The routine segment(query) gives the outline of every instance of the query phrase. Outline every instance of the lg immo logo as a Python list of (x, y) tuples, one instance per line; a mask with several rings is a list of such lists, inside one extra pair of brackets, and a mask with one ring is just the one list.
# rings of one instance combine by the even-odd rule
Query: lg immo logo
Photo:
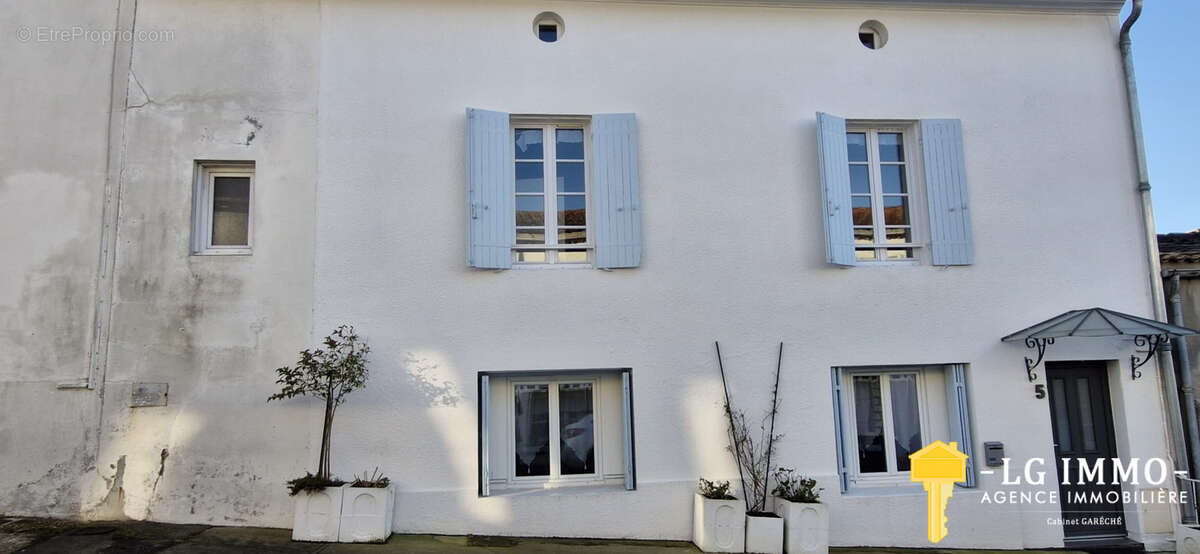
[[(1015, 472), (1010, 458), (1002, 458), (1002, 486), (1025, 487), (1021, 490), (1009, 490), (999, 489), (985, 492), (981, 498), (982, 504), (1071, 504), (1182, 503), (1187, 501), (1187, 490), (1168, 490), (1164, 488), (1132, 491), (1133, 487), (1160, 487), (1166, 485), (1173, 475), (1187, 476), (1185, 471), (1171, 471), (1166, 460), (1159, 458), (1132, 458), (1125, 460), (1118, 458), (1062, 458), (1058, 460), (1059, 485), (1064, 488), (1062, 497), (1059, 490), (1032, 490), (1027, 487), (1047, 485), (1047, 460), (1037, 457), (1026, 460), (1021, 471)], [(1109, 487), (1067, 490), (1072, 485), (1079, 486), (1092, 485)], [(981, 471), (983, 475), (994, 471)]]

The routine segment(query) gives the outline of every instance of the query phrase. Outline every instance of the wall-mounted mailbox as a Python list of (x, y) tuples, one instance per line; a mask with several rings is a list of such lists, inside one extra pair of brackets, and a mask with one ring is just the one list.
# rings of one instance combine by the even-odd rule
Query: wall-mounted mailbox
[(1004, 445), (1000, 442), (984, 442), (985, 463), (987, 467), (998, 467), (1003, 465), (1004, 451)]

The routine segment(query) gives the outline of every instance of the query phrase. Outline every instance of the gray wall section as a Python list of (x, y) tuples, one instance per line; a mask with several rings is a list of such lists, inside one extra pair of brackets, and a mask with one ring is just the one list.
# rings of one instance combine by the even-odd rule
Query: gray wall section
[[(1176, 322), (1182, 326), (1200, 330), (1200, 279), (1196, 278), (1186, 279), (1180, 278), (1183, 316), (1182, 321)], [(1200, 337), (1182, 337), (1182, 342), (1186, 345), (1189, 355), (1190, 369), (1195, 383), (1200, 383)], [(1162, 265), (1164, 270), (1176, 269), (1181, 270), (1200, 270), (1200, 264), (1185, 264), (1167, 263)], [(1167, 309), (1169, 314), (1172, 307), (1170, 303), (1172, 290), (1170, 280), (1166, 279), (1164, 283), (1164, 289), (1167, 294)]]
[[(113, 48), (129, 47), (121, 41), (40, 41), (37, 29), (112, 29), (117, 20), (118, 1), (35, 3), (5, 0), (0, 15), (4, 61), (0, 66), (0, 128), (19, 131), (19, 140), (0, 140), (0, 205), (20, 207), (0, 219), (7, 267), (0, 275), (0, 453), (7, 471), (0, 473), (0, 513), (287, 525), (291, 508), (282, 483), (307, 469), (309, 409), (303, 400), (260, 409), (251, 422), (235, 406), (262, 406), (275, 387), (273, 368), (290, 362), (310, 342), (319, 16), (315, 0), (139, 2), (135, 29), (163, 33), (134, 43), (131, 65), (113, 70)], [(255, 199), (255, 227), (256, 248), (252, 256), (191, 256), (190, 249), (193, 164), (197, 160), (253, 160), (256, 164)], [(119, 205), (106, 376), (102, 388), (63, 390), (55, 384), (84, 380), (88, 372), (106, 171), (109, 92), (114, 78), (129, 82), (128, 106), (114, 115), (122, 131)], [(169, 401), (165, 407), (128, 408), (134, 382), (169, 383)], [(283, 454), (281, 463), (257, 464), (267, 452)], [(23, 42), (8, 30), (30, 28), (34, 38)]]
[(84, 380), (87, 373), (107, 153), (106, 140), (113, 45), (82, 42), (43, 42), (36, 37), (37, 28), (111, 28), (116, 20), (116, 1), (27, 2), (20, 0), (0, 0), (0, 47), (4, 51), (0, 72), (0, 127), (6, 133), (0, 144), (0, 205), (6, 208), (0, 223), (0, 243), (5, 259), (0, 275), (0, 411), (0, 513), (71, 516), (80, 513), (83, 475), (94, 474), (95, 424), (99, 401), (93, 390), (57, 390), (56, 383)]

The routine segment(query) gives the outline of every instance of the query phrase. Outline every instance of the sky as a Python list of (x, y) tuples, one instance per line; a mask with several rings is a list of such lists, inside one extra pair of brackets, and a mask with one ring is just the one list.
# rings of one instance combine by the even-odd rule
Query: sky
[[(1191, 41), (1200, 22), (1200, 0), (1145, 0), (1142, 14), (1132, 30), (1134, 60), (1157, 233), (1184, 232), (1200, 228), (1200, 172), (1195, 171), (1200, 165), (1200, 45)], [(1130, 9), (1128, 3), (1120, 16), (1122, 22)]]

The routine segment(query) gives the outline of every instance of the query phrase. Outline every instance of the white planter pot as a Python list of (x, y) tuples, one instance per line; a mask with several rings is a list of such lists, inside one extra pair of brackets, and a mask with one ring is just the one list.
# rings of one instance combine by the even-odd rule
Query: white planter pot
[(292, 539), (296, 541), (337, 542), (338, 538), (343, 500), (344, 487), (328, 487), (320, 490), (299, 492), (296, 496)]
[(783, 554), (784, 518), (775, 516), (753, 516), (745, 515), (746, 527), (745, 551), (749, 553), (762, 554)]
[(820, 503), (796, 503), (775, 497), (775, 512), (784, 519), (784, 552), (791, 554), (828, 554), (829, 519), (827, 506)]
[(338, 540), (343, 543), (358, 542), (385, 542), (391, 534), (394, 509), (394, 489), (390, 485), (385, 488), (368, 488), (347, 486), (344, 490), (341, 512), (341, 521)]
[(708, 499), (697, 493), (694, 498), (693, 543), (703, 552), (743, 552), (746, 538), (745, 527), (744, 506), (741, 500), (720, 500)]
[(1176, 552), (1180, 554), (1200, 554), (1200, 528), (1181, 524), (1175, 524), (1175, 536)]

